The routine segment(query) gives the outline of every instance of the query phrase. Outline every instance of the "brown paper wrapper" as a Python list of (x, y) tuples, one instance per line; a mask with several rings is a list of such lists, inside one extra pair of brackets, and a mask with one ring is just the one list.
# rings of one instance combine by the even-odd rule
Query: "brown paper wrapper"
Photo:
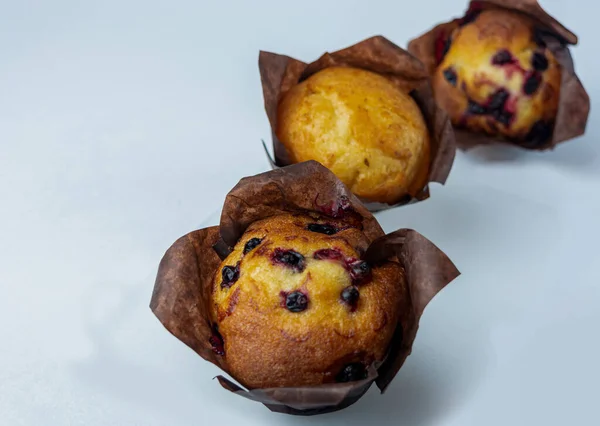
[(228, 372), (226, 357), (215, 354), (209, 341), (212, 334), (210, 312), (212, 281), (222, 259), (227, 255), (249, 225), (255, 221), (278, 214), (314, 211), (335, 217), (351, 215), (351, 220), (361, 220), (365, 234), (372, 242), (364, 255), (367, 260), (374, 263), (391, 258), (397, 259), (404, 267), (411, 298), (412, 311), (405, 316), (404, 328), (399, 321), (385, 361), (369, 367), (367, 378), (358, 382), (328, 384), (307, 387), (256, 389), (246, 390), (223, 376), (216, 377), (222, 387), (243, 397), (262, 403), (274, 412), (298, 415), (313, 415), (340, 410), (354, 403), (375, 383), (383, 393), (410, 353), (416, 334), (420, 317), (429, 301), (460, 273), (448, 257), (433, 244), (415, 231), (404, 229), (385, 235), (375, 218), (364, 206), (328, 169), (316, 162), (311, 161), (281, 168), (241, 180), (226, 197), (219, 226), (194, 231), (177, 240), (167, 251), (160, 264), (150, 305), (151, 309), (165, 327), (176, 337), (208, 361)]
[[(544, 11), (536, 0), (488, 0), (486, 1), (471, 1), (468, 7), (499, 7), (519, 12), (529, 16), (538, 22), (542, 31), (540, 35), (546, 43), (548, 49), (552, 51), (562, 68), (561, 87), (558, 110), (552, 137), (543, 145), (531, 148), (510, 140), (456, 128), (455, 130), (457, 146), (461, 149), (466, 150), (479, 145), (488, 145), (497, 143), (515, 145), (523, 148), (543, 151), (554, 148), (557, 144), (584, 134), (590, 109), (590, 99), (580, 80), (575, 73), (573, 61), (569, 50), (568, 45), (576, 45), (578, 41), (577, 36)], [(415, 39), (411, 40), (408, 45), (408, 50), (422, 61), (431, 76), (437, 65), (435, 58), (435, 41), (440, 33), (448, 33), (458, 25), (458, 18), (449, 22), (437, 25), (429, 31)]]
[(285, 147), (278, 139), (275, 133), (277, 122), (277, 109), (280, 100), (291, 87), (323, 69), (334, 66), (345, 66), (365, 69), (385, 76), (400, 88), (409, 92), (416, 101), (424, 115), (431, 136), (431, 156), (427, 184), (414, 198), (407, 197), (392, 205), (362, 200), (372, 212), (429, 198), (428, 184), (432, 182), (445, 183), (453, 163), (455, 152), (454, 136), (451, 123), (446, 113), (435, 104), (427, 72), (422, 63), (408, 52), (381, 36), (375, 36), (344, 49), (331, 53), (325, 53), (317, 60), (308, 64), (284, 55), (261, 51), (259, 55), (259, 64), (265, 107), (272, 131), (274, 159), (267, 154), (273, 168), (291, 164), (290, 157)]

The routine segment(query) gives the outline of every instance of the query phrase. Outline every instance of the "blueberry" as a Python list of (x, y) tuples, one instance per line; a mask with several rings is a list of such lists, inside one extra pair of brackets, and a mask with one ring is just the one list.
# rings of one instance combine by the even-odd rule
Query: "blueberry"
[(305, 267), (305, 260), (303, 255), (293, 250), (285, 250), (278, 248), (274, 252), (272, 257), (274, 262), (280, 264), (284, 265), (291, 268), (296, 272), (302, 272)]
[(513, 58), (511, 53), (507, 50), (505, 49), (501, 49), (503, 50), (499, 50), (493, 57), (492, 60), (492, 64), (495, 65), (504, 65), (513, 62)]
[(533, 68), (537, 71), (545, 71), (548, 67), (549, 65), (548, 60), (544, 54), (537, 52), (535, 52), (532, 57), (532, 64)]
[(475, 115), (482, 115), (487, 113), (487, 111), (485, 107), (471, 100), (469, 100), (467, 109), (468, 113)]
[(336, 381), (342, 383), (361, 380), (366, 378), (367, 372), (365, 366), (361, 363), (352, 363), (347, 365), (340, 371), (336, 377)]
[(308, 230), (312, 232), (320, 233), (328, 235), (333, 235), (337, 233), (339, 231), (334, 226), (323, 224), (312, 223), (307, 226)]
[(531, 148), (536, 148), (540, 147), (546, 143), (552, 135), (552, 125), (544, 121), (538, 120), (532, 127), (525, 139), (524, 146)]
[(348, 266), (351, 277), (354, 283), (359, 283), (363, 282), (369, 278), (371, 274), (371, 269), (367, 262), (360, 260), (352, 262)]
[(488, 109), (494, 111), (503, 109), (506, 102), (510, 96), (508, 91), (504, 89), (500, 89), (494, 93), (488, 105)]
[(217, 326), (214, 326), (212, 332), (213, 333), (209, 339), (209, 342), (211, 345), (213, 352), (219, 355), (225, 355), (224, 344), (223, 339), (219, 333), (218, 330)]
[(541, 79), (539, 75), (537, 74), (531, 74), (526, 80), (523, 86), (523, 91), (526, 95), (530, 95), (536, 92), (539, 87), (541, 83)]
[(308, 305), (308, 297), (303, 293), (299, 291), (294, 291), (296, 292), (289, 293), (286, 298), (285, 305), (287, 309), (291, 312), (295, 312), (295, 313), (304, 311)]
[(509, 126), (513, 116), (514, 115), (505, 110), (499, 109), (493, 111), (493, 116), (495, 120), (506, 126)]
[(244, 248), (243, 253), (246, 254), (251, 251), (259, 245), (262, 241), (261, 239), (257, 238), (252, 238), (245, 244)]
[(355, 307), (358, 301), (360, 294), (358, 289), (354, 286), (350, 286), (345, 288), (344, 288), (342, 292), (341, 293), (341, 298), (343, 302), (351, 306), (351, 307)]
[(487, 107), (488, 112), (490, 112), (497, 121), (507, 126), (509, 125), (512, 118), (513, 114), (505, 110), (505, 105), (508, 100), (510, 96), (509, 92), (504, 89), (500, 89), (493, 94), (489, 103)]
[(229, 288), (238, 280), (239, 276), (239, 262), (235, 267), (228, 265), (224, 266), (222, 270), (222, 276), (221, 289)]
[(451, 85), (456, 86), (457, 82), (457, 75), (453, 68), (448, 68), (443, 71), (443, 75), (444, 77)]

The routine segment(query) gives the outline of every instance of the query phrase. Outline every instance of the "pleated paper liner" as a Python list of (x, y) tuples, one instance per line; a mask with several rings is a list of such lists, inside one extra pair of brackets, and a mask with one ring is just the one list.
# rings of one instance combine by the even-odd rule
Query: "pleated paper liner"
[(167, 251), (160, 264), (151, 301), (151, 309), (165, 327), (176, 337), (205, 359), (228, 373), (227, 357), (213, 352), (210, 340), (213, 333), (210, 312), (212, 281), (221, 263), (251, 223), (278, 214), (316, 212), (325, 216), (339, 217), (349, 215), (362, 224), (363, 232), (371, 242), (363, 258), (372, 263), (395, 258), (403, 267), (410, 297), (406, 302), (410, 309), (401, 314), (385, 360), (369, 367), (367, 377), (361, 381), (289, 388), (247, 389), (220, 375), (217, 380), (224, 388), (246, 398), (262, 403), (272, 411), (296, 415), (315, 415), (339, 410), (357, 402), (374, 382), (383, 393), (410, 353), (417, 331), (420, 318), (426, 306), (433, 297), (460, 273), (443, 252), (416, 231), (404, 229), (385, 235), (377, 220), (334, 174), (317, 162), (312, 161), (289, 166), (242, 179), (227, 196), (222, 211), (220, 225), (194, 231), (178, 239)]

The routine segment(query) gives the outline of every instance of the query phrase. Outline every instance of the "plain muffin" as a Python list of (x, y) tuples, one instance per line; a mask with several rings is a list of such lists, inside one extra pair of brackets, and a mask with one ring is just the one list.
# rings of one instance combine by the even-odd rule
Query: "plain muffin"
[(276, 135), (289, 152), (292, 162), (315, 160), (332, 170), (355, 194), (369, 201), (394, 203), (406, 196), (414, 196), (425, 186), (429, 169), (430, 139), (425, 120), (418, 106), (412, 97), (385, 77), (373, 72), (349, 67), (330, 67), (316, 73), (290, 89), (279, 102)]

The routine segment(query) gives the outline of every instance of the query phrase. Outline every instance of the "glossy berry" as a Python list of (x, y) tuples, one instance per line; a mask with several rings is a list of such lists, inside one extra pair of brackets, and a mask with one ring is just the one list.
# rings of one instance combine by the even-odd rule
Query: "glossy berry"
[(338, 229), (331, 225), (323, 224), (312, 223), (307, 226), (308, 230), (312, 232), (320, 233), (328, 235), (333, 235), (337, 233)]
[(542, 146), (546, 144), (552, 135), (552, 125), (539, 119), (532, 127), (530, 131), (526, 137), (523, 145), (530, 148), (537, 148)]
[(503, 50), (499, 50), (493, 57), (492, 60), (492, 64), (495, 65), (499, 65), (499, 66), (507, 64), (513, 62), (513, 57), (511, 53), (507, 50), (505, 49), (501, 49)]
[(295, 313), (304, 311), (308, 305), (308, 297), (303, 293), (299, 291), (294, 291), (296, 292), (289, 293), (286, 298), (285, 303), (286, 308), (291, 312)]
[(467, 109), (468, 113), (475, 115), (479, 115), (486, 114), (487, 112), (486, 108), (483, 106), (471, 100), (469, 100)]
[(367, 262), (361, 260), (357, 260), (348, 264), (348, 268), (350, 272), (351, 277), (354, 283), (361, 283), (369, 279), (371, 275), (371, 269)]
[(508, 100), (510, 96), (509, 92), (504, 89), (498, 89), (492, 96), (488, 104), (487, 109), (492, 115), (495, 120), (506, 126), (508, 126), (512, 120), (513, 114), (505, 110), (505, 105)]
[(509, 97), (510, 96), (508, 91), (504, 89), (500, 89), (494, 93), (488, 105), (488, 109), (492, 111), (504, 109), (505, 104)]
[(493, 114), (494, 119), (506, 126), (509, 126), (511, 121), (514, 115), (505, 110), (499, 109), (498, 110), (494, 110), (492, 114)]
[(366, 378), (367, 374), (365, 366), (361, 363), (352, 363), (343, 367), (336, 377), (336, 381), (342, 383), (361, 380)]
[(544, 54), (537, 52), (535, 52), (532, 57), (532, 64), (533, 68), (537, 71), (545, 71), (548, 67), (549, 65), (548, 60)]
[(443, 75), (444, 77), (451, 85), (456, 86), (457, 82), (457, 75), (453, 68), (448, 68), (443, 71)]
[(221, 289), (229, 288), (238, 280), (239, 276), (239, 262), (235, 267), (228, 265), (224, 266), (222, 270), (222, 276)]
[(280, 264), (292, 268), (296, 272), (302, 272), (305, 267), (305, 260), (303, 255), (293, 250), (286, 250), (278, 248), (274, 251), (272, 258), (274, 263)]
[(360, 295), (359, 290), (354, 286), (350, 286), (343, 289), (340, 296), (342, 301), (352, 307), (356, 306)]
[(259, 245), (262, 241), (261, 239), (257, 238), (252, 238), (245, 244), (244, 248), (243, 253), (246, 254), (251, 251)]
[(211, 345), (213, 352), (217, 354), (218, 355), (225, 355), (224, 344), (223, 340), (221, 336), (218, 331), (217, 326), (213, 327), (213, 333), (209, 339), (209, 342)]
[(541, 79), (539, 75), (537, 74), (531, 74), (525, 81), (524, 85), (523, 86), (523, 92), (527, 95), (531, 95), (537, 91), (541, 83)]

